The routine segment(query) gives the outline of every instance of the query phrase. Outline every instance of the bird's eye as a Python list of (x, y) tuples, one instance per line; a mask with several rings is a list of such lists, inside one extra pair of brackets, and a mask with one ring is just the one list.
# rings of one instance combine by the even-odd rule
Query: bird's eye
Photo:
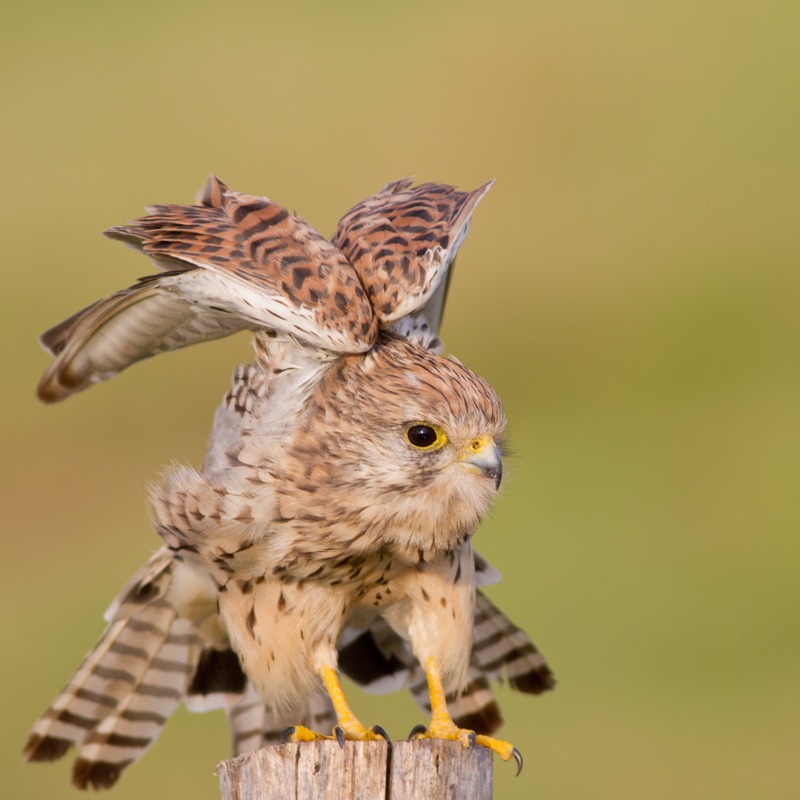
[(447, 437), (444, 431), (440, 427), (423, 423), (415, 423), (406, 428), (406, 437), (409, 443), (416, 449), (430, 450), (437, 449), (445, 444)]

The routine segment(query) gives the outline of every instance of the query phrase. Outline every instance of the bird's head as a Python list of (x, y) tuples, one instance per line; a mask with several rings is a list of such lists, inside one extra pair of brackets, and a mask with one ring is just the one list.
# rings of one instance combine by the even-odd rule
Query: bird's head
[(502, 476), (502, 449), (506, 422), (500, 401), (490, 384), (458, 363), (433, 354), (400, 337), (384, 335), (369, 354), (343, 358), (321, 382), (305, 427), (319, 446), (314, 456), (316, 480), (327, 485), (363, 524), (366, 520), (376, 531), (414, 549), (447, 550), (471, 534), (497, 494)]

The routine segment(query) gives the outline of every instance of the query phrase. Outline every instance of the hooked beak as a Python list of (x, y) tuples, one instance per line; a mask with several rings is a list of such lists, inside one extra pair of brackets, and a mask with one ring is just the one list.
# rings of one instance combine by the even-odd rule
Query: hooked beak
[(485, 435), (471, 440), (462, 452), (458, 460), (469, 470), (494, 480), (496, 489), (499, 489), (503, 474), (502, 459), (498, 447), (491, 436)]

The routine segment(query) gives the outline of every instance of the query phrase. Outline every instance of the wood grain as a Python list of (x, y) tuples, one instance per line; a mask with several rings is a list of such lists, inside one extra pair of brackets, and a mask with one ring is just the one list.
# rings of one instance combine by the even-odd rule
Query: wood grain
[(346, 742), (342, 748), (335, 740), (319, 741), (271, 746), (223, 762), (216, 767), (221, 782), (222, 800), (275, 800), (288, 798), (303, 800), (447, 800), (455, 799), (490, 800), (492, 791), (492, 754), (483, 748), (465, 749), (460, 743), (437, 740), (398, 741), (390, 748), (386, 742)]

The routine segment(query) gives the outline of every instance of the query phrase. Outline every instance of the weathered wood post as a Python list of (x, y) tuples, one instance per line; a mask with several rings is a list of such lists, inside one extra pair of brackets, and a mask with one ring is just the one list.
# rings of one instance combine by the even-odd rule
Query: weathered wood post
[(492, 800), (492, 753), (484, 748), (465, 749), (460, 743), (440, 740), (397, 741), (391, 747), (385, 742), (348, 742), (342, 747), (334, 740), (322, 740), (313, 742), (273, 745), (220, 763), (217, 768), (224, 800), (346, 800)]

